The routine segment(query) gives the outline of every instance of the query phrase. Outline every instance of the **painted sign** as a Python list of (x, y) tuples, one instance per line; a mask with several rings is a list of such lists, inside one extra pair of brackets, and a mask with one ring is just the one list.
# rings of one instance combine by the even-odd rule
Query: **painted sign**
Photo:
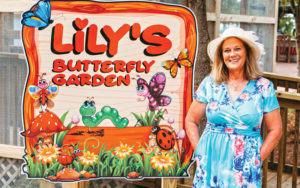
[(151, 2), (132, 2), (58, 1), (40, 0), (28, 11), (24, 13), (22, 18), (23, 30), (23, 42), (29, 69), (23, 99), (24, 136), (26, 143), (23, 170), (30, 178), (44, 178), (50, 181), (79, 181), (93, 178), (122, 177), (130, 179), (141, 179), (147, 177), (188, 177), (187, 169), (190, 165), (193, 151), (185, 134), (184, 119), (192, 100), (192, 77), (197, 45), (197, 32), (194, 14), (190, 10), (182, 6)]

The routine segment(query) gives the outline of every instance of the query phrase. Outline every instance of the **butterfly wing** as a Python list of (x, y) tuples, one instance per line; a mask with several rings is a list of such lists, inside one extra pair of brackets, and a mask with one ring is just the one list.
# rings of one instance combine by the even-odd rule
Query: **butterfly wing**
[(28, 11), (23, 14), (23, 18), (21, 22), (24, 26), (25, 25), (32, 27), (38, 27), (39, 29), (43, 29), (47, 27), (52, 21), (50, 20), (51, 14), (51, 6), (49, 1), (48, 0), (46, 1), (40, 0), (32, 11)]
[(28, 91), (30, 95), (33, 99), (38, 100), (40, 97), (40, 88), (36, 87), (38, 86), (30, 85), (28, 89)]
[(177, 59), (180, 60), (189, 58), (188, 57), (188, 52), (187, 48), (183, 48), (185, 49), (181, 50)]
[(165, 74), (161, 72), (157, 73), (151, 78), (149, 85), (149, 88), (150, 94), (154, 97), (160, 96), (162, 92), (163, 91), (165, 86), (166, 80)]
[(58, 93), (58, 86), (56, 85), (50, 85), (47, 89), (47, 98), (50, 99), (55, 97)]
[(187, 67), (192, 67), (193, 64), (190, 60), (186, 59), (181, 59), (183, 60), (178, 60), (178, 62), (179, 64), (184, 66)]
[(170, 104), (171, 102), (171, 97), (164, 95), (161, 96), (157, 98), (156, 97), (156, 101), (157, 101), (159, 106), (166, 106)]
[(177, 74), (178, 68), (177, 62), (173, 60), (167, 60), (163, 62), (162, 61), (162, 65), (165, 69), (170, 70), (170, 73), (173, 78), (175, 78)]
[(47, 107), (52, 108), (54, 107), (54, 102), (50, 99), (48, 99), (47, 102)]
[(36, 15), (38, 17), (46, 23), (48, 23), (50, 19), (51, 15), (51, 6), (49, 1), (48, 0), (44, 1), (43, 0), (39, 1), (36, 7), (33, 11)]

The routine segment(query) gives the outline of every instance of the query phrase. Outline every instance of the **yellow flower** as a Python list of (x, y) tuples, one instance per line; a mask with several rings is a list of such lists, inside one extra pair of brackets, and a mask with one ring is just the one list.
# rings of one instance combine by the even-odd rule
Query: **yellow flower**
[(151, 155), (155, 148), (153, 147), (149, 147), (145, 149), (145, 154), (147, 155)]
[(118, 158), (124, 158), (122, 159), (126, 158), (127, 155), (130, 156), (130, 154), (132, 151), (133, 147), (131, 147), (126, 144), (125, 145), (121, 143), (121, 145), (115, 148), (115, 152), (114, 150), (116, 156), (120, 157)]
[(57, 159), (59, 154), (59, 148), (55, 145), (50, 144), (48, 145), (41, 145), (43, 146), (38, 149), (38, 155), (37, 153), (36, 158), (44, 164), (48, 164), (47, 163), (51, 164), (53, 160), (53, 159)]
[(160, 172), (164, 167), (166, 171), (167, 169), (168, 171), (169, 167), (174, 167), (173, 164), (175, 163), (174, 158), (173, 156), (169, 156), (168, 153), (164, 153), (160, 154), (157, 154), (150, 158), (150, 164), (152, 164), (152, 168), (154, 169), (158, 169)]
[(89, 151), (85, 152), (83, 152), (83, 156), (78, 159), (81, 161), (81, 164), (86, 165), (86, 166), (90, 164), (92, 165), (97, 162), (98, 156), (97, 156), (93, 153)]

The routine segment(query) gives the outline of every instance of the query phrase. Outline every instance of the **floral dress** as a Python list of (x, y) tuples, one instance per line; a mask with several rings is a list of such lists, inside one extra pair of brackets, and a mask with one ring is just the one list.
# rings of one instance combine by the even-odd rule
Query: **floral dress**
[(262, 144), (262, 140), (260, 133), (263, 114), (267, 113), (279, 108), (279, 105), (275, 93), (272, 82), (260, 76), (257, 80), (250, 80), (238, 97), (234, 103), (231, 99), (228, 92), (227, 84), (223, 82), (220, 86), (214, 82), (210, 76), (204, 79), (193, 97), (200, 102), (207, 103), (206, 113), (207, 119), (206, 127), (198, 143), (195, 153), (195, 158), (197, 165), (193, 185), (193, 187), (200, 188), (205, 188), (209, 187), (214, 188), (261, 188), (261, 169), (260, 148)]

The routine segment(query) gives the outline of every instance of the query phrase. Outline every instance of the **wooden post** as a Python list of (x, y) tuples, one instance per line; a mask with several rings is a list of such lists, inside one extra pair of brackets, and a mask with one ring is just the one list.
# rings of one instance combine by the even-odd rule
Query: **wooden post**
[(62, 188), (89, 188), (89, 181), (84, 181), (82, 182), (74, 182), (66, 183), (62, 183)]
[(296, 110), (295, 125), (295, 130), (294, 145), (293, 162), (292, 180), (292, 188), (296, 188), (297, 186), (297, 161), (298, 145), (299, 135), (299, 131), (300, 111), (298, 110)]
[(162, 178), (161, 188), (176, 188), (177, 186), (177, 179)]
[(282, 119), (282, 123), (283, 127), (282, 132), (282, 136), (279, 143), (279, 156), (278, 161), (277, 178), (277, 188), (281, 188), (282, 179), (283, 169), (283, 156), (284, 144), (285, 130), (286, 122), (287, 122), (286, 118), (287, 108), (281, 108), (280, 111)]
[[(262, 169), (263, 167), (262, 178), (262, 188), (267, 188), (267, 180), (268, 164), (268, 158), (270, 157), (266, 158), (264, 162), (263, 161)], [(264, 140), (267, 135), (267, 129), (265, 125), (265, 123), (263, 123), (263, 138)]]
[(55, 186), (54, 187), (55, 184), (44, 180), (40, 180), (40, 187), (45, 188), (54, 188)]

